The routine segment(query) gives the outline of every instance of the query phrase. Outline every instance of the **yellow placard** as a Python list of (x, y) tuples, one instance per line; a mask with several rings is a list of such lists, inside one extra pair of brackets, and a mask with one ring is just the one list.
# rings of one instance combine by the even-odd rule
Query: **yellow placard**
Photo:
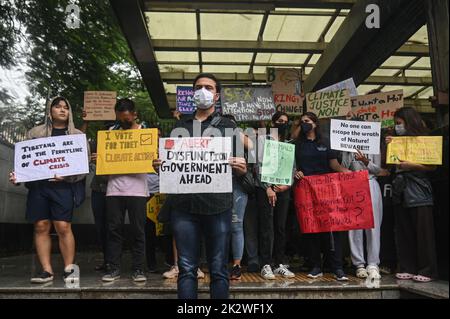
[(143, 173), (151, 173), (155, 172), (152, 165), (152, 161), (157, 158), (158, 140), (158, 133), (157, 129), (140, 129), (136, 130), (121, 130), (99, 131), (97, 138), (97, 156), (96, 175), (103, 175)]
[(157, 217), (163, 204), (164, 204), (166, 198), (165, 194), (156, 193), (147, 203), (147, 218), (148, 218), (155, 223), (156, 229), (156, 236), (160, 236), (162, 234), (163, 228), (163, 224), (158, 222)]
[(418, 164), (433, 165), (442, 165), (442, 150), (443, 140), (442, 136), (416, 136), (414, 137), (393, 137), (392, 142), (388, 144), (386, 163), (389, 164), (397, 164), (401, 161), (405, 161)]

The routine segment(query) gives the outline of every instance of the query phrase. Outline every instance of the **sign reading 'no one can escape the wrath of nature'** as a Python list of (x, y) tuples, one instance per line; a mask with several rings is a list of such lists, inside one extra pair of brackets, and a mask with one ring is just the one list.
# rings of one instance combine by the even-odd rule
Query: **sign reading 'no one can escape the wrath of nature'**
[(346, 121), (334, 119), (331, 119), (330, 134), (331, 148), (334, 150), (352, 152), (359, 150), (365, 154), (380, 154), (381, 123), (374, 122)]
[(351, 102), (350, 97), (347, 89), (342, 89), (342, 90), (326, 92), (319, 92), (309, 93), (306, 95), (307, 103), (307, 110), (316, 114), (320, 118), (327, 118), (345, 116), (350, 112), (351, 108)]
[(228, 161), (232, 150), (231, 137), (195, 137), (191, 138), (168, 138), (160, 139), (159, 154), (162, 162), (160, 168), (160, 193), (175, 194), (216, 193), (228, 193), (232, 192), (232, 175), (231, 168)]
[(157, 129), (139, 129), (135, 130), (121, 130), (99, 131), (98, 135), (96, 175), (101, 175), (125, 174), (150, 173), (154, 172), (152, 161), (157, 158), (157, 149), (158, 133)]

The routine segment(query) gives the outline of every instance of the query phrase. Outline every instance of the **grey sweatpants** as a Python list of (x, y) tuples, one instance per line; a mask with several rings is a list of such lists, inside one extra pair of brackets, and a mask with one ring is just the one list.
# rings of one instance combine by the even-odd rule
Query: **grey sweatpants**
[(378, 182), (374, 179), (370, 179), (369, 182), (374, 218), (374, 228), (363, 230), (352, 230), (348, 232), (351, 252), (351, 257), (353, 265), (357, 267), (365, 266), (366, 262), (364, 255), (364, 238), (363, 234), (365, 231), (366, 237), (367, 261), (367, 265), (378, 266), (380, 262), (379, 256), (380, 250), (380, 231), (383, 212), (381, 191)]

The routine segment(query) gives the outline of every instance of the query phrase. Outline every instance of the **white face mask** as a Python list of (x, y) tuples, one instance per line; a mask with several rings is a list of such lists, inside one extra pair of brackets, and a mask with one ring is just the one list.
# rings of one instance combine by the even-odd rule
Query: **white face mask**
[(208, 109), (214, 105), (214, 94), (204, 88), (201, 89), (197, 90), (196, 90), (194, 94), (194, 101), (198, 109)]
[(397, 135), (402, 136), (400, 135), (404, 135), (406, 134), (406, 130), (403, 124), (398, 124), (400, 125), (395, 125), (395, 131)]

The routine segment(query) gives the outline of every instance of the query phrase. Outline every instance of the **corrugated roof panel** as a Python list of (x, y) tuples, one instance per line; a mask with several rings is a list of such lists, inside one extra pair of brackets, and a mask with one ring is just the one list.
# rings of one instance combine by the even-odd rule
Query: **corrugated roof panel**
[(148, 22), (148, 28), (152, 39), (197, 39), (196, 26), (196, 18), (194, 13), (179, 13), (157, 12), (147, 12), (146, 15)]
[(243, 14), (220, 14), (200, 13), (201, 39), (206, 40), (257, 40), (257, 38), (263, 15), (257, 15), (251, 14), (247, 15)]

